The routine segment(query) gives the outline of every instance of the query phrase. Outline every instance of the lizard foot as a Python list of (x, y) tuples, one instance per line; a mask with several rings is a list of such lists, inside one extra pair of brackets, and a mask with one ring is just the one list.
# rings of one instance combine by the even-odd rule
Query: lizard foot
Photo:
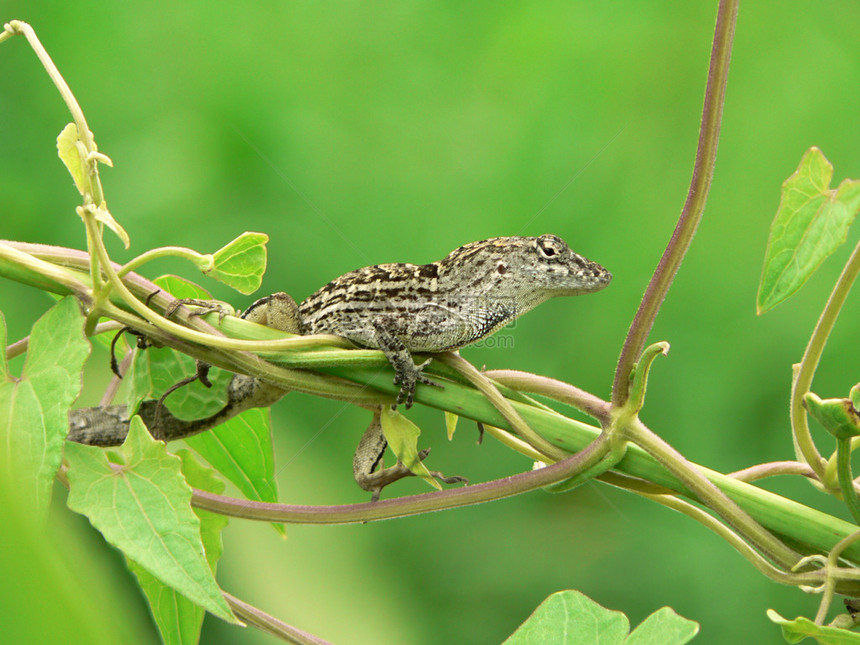
[[(378, 501), (383, 488), (400, 479), (414, 475), (400, 460), (393, 466), (385, 468), (382, 461), (387, 442), (382, 431), (380, 420), (380, 413), (378, 409), (374, 414), (370, 424), (358, 444), (353, 459), (353, 472), (356, 483), (363, 489), (372, 493), (372, 501)], [(439, 472), (431, 472), (432, 476), (447, 484), (458, 483), (467, 483), (466, 479), (458, 476), (448, 477)], [(428, 456), (430, 448), (418, 451), (418, 457), (421, 462)]]
[(401, 404), (405, 403), (405, 407), (408, 409), (413, 405), (415, 390), (418, 383), (423, 384), (441, 389), (445, 389), (442, 385), (421, 373), (424, 368), (432, 361), (432, 357), (419, 365), (413, 365), (412, 371), (407, 368), (401, 369), (397, 369), (393, 384), (401, 386), (396, 400), (397, 404)]
[[(396, 465), (367, 474), (363, 474), (360, 478), (356, 473), (356, 481), (360, 487), (372, 493), (371, 502), (377, 502), (384, 487), (405, 477), (415, 476), (403, 463), (398, 461)], [(430, 471), (431, 475), (436, 479), (446, 484), (464, 483), (468, 485), (468, 479), (461, 476), (446, 476), (439, 471)], [(418, 452), (419, 459), (423, 461), (431, 450), (427, 448)]]
[(192, 305), (199, 308), (189, 311), (189, 316), (201, 316), (212, 312), (216, 312), (221, 322), (228, 314), (234, 315), (233, 309), (227, 305), (218, 301), (189, 298), (175, 299), (165, 311), (164, 316), (168, 318), (172, 317), (181, 306), (186, 305)]

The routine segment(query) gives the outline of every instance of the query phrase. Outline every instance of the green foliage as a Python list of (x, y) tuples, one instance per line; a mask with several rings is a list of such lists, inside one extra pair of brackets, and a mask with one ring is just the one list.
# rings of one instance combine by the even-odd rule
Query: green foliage
[[(149, 347), (145, 350), (137, 350), (127, 377), (130, 383), (128, 398), (129, 410), (136, 410), (141, 401), (148, 399), (158, 399), (170, 388), (181, 381), (197, 373), (197, 363), (193, 358), (170, 348)], [(207, 417), (219, 411), (227, 401), (227, 388), (233, 374), (212, 366), (207, 374), (212, 386), (207, 388), (200, 380), (192, 381), (168, 395), (164, 403), (173, 415), (180, 419), (189, 420)], [(176, 276), (161, 276), (153, 282), (176, 297), (206, 300), (210, 298), (208, 292), (186, 279)]]
[(669, 608), (663, 608), (650, 615), (631, 633), (628, 619), (622, 612), (608, 610), (578, 591), (567, 590), (553, 594), (546, 599), (512, 636), (505, 641), (503, 645), (539, 645), (549, 643), (561, 645), (682, 645), (690, 641), (699, 631), (698, 624), (678, 615)]
[(456, 429), (459, 418), (459, 416), (448, 411), (445, 411), (444, 416), (445, 418), (446, 430), (449, 441), (452, 439)]
[[(170, 388), (184, 379), (197, 374), (197, 364), (194, 359), (171, 348), (159, 348), (151, 347), (144, 350), (137, 350), (128, 378), (130, 382), (129, 397), (130, 408), (135, 410), (140, 402), (147, 399), (158, 399)], [(209, 372), (209, 377), (212, 387), (208, 388), (199, 380), (193, 381), (177, 389), (166, 397), (165, 404), (173, 415), (184, 420), (190, 420), (207, 417), (222, 409), (227, 399), (227, 388), (232, 377), (231, 373), (212, 367)]]
[(380, 421), (387, 442), (399, 461), (405, 465), (412, 473), (428, 482), (433, 487), (440, 490), (442, 488), (419, 457), (417, 444), (421, 431), (419, 427), (399, 412), (383, 405)]
[[(265, 502), (278, 502), (277, 483), (274, 476), (274, 459), (271, 433), (270, 410), (256, 408), (248, 410), (207, 432), (187, 437), (184, 441), (241, 491), (248, 499)], [(285, 537), (286, 533), (283, 524), (273, 524), (274, 528)]]
[(838, 439), (847, 439), (853, 437), (860, 436), (860, 416), (849, 398), (822, 399), (810, 391), (804, 397), (804, 404), (811, 415), (831, 434)]
[(84, 173), (81, 155), (78, 149), (79, 139), (75, 123), (68, 123), (57, 137), (57, 147), (58, 155), (70, 173), (79, 192), (83, 196), (89, 188), (87, 180)]
[[(148, 599), (152, 613), (165, 645), (194, 645), (198, 643), (204, 615), (203, 609), (170, 586), (166, 585), (148, 571), (132, 560), (128, 560), (129, 567), (136, 577), (141, 588)], [(218, 559), (222, 553), (221, 532), (229, 522), (226, 517), (199, 509), (193, 509), (200, 522), (200, 531), (207, 562), (214, 575)], [(176, 454), (181, 460), (181, 471), (189, 486), (218, 494), (224, 491), (224, 483), (216, 477), (214, 471), (202, 467), (188, 451), (180, 451)]]
[(781, 626), (783, 636), (788, 643), (797, 643), (809, 637), (813, 638), (821, 645), (860, 645), (860, 634), (835, 627), (819, 625), (804, 617), (800, 617), (790, 620), (784, 618), (774, 610), (770, 609), (767, 614), (771, 621)]
[(105, 452), (99, 448), (69, 443), (64, 454), (69, 464), (68, 476), (70, 487), (68, 504), (71, 509), (88, 517), (109, 543), (120, 549), (125, 555), (166, 585), (180, 592), (190, 600), (227, 621), (237, 622), (214, 580), (212, 571), (204, 555), (199, 518), (190, 507), (191, 491), (180, 470), (180, 459), (168, 453), (164, 443), (153, 439), (138, 416), (131, 421), (127, 439), (119, 451), (120, 466), (114, 467), (109, 461)]
[(818, 148), (812, 147), (805, 153), (796, 172), (783, 183), (781, 203), (772, 224), (757, 301), (758, 312), (763, 313), (791, 296), (802, 286), (828, 256), (846, 240), (847, 232), (860, 207), (860, 180), (844, 180), (837, 189), (829, 188), (834, 169)]
[(126, 231), (114, 218), (106, 208), (103, 200), (99, 204), (93, 203), (93, 195), (97, 192), (93, 184), (93, 176), (89, 168), (94, 168), (96, 163), (100, 162), (112, 165), (110, 159), (103, 155), (95, 155), (91, 158), (86, 148), (80, 140), (75, 123), (68, 123), (57, 137), (57, 149), (58, 155), (70, 173), (78, 190), (85, 201), (85, 208), (91, 209), (97, 221), (105, 225), (119, 237), (127, 249), (131, 243)]
[(168, 293), (178, 299), (188, 299), (209, 300), (213, 297), (207, 290), (182, 276), (168, 274), (157, 277), (152, 282), (163, 289)]
[[(665, 15), (631, 4), (595, 10), (573, 5), (449, 7), (443, 4), (412, 7), (409, 12), (351, 11), (335, 5), (265, 15), (210, 12), (202, 24), (194, 12), (173, 17), (170, 30), (153, 28), (142, 49), (133, 49), (122, 30), (164, 13), (76, 12), (50, 1), (27, 9), (47, 24), (62, 15), (64, 30), (54, 29), (51, 40), (65, 45), (64, 63), (88, 70), (76, 78), (90, 98), (110, 83), (121, 90), (98, 98), (113, 120), (112, 146), (135, 178), (122, 184), (125, 222), (144, 246), (194, 231), (197, 237), (213, 240), (242, 213), (243, 227), (276, 231), (288, 242), (276, 288), (306, 294), (328, 277), (367, 262), (420, 258), (468, 239), (521, 229), (529, 214), (528, 232), (574, 231), (582, 248), (611, 254), (618, 286), (599, 307), (574, 307), (571, 342), (541, 343), (566, 331), (550, 314), (517, 330), (517, 349), (482, 356), (506, 364), (559, 375), (573, 374), (591, 392), (606, 390), (605, 374), (596, 366), (611, 364), (629, 320), (623, 315), (654, 261), (643, 249), (659, 246), (661, 214), (675, 210), (686, 170), (671, 166), (690, 150), (693, 130), (679, 126), (699, 102), (703, 47), (696, 57), (697, 20), (710, 29), (713, 12), (690, 4), (669, 23)], [(756, 66), (735, 65), (730, 90), (736, 112), (729, 111), (709, 217), (716, 223), (698, 248), (706, 262), (683, 267), (696, 291), (695, 326), (687, 316), (661, 320), (661, 336), (680, 340), (670, 405), (661, 405), (659, 383), (649, 395), (667, 430), (697, 428), (683, 437), (686, 447), (732, 464), (741, 451), (752, 460), (759, 445), (781, 458), (787, 442), (775, 432), (750, 432), (784, 427), (786, 421), (760, 402), (775, 400), (786, 388), (788, 365), (797, 359), (804, 329), (798, 320), (747, 328), (734, 302), (754, 290), (748, 259), (758, 256), (771, 171), (814, 136), (834, 158), (854, 159), (851, 101), (836, 99), (834, 91), (857, 85), (850, 50), (853, 3), (824, 8), (790, 2), (781, 13), (751, 5), (742, 14), (747, 33), (769, 33), (767, 49), (756, 39), (739, 40), (737, 62), (755, 56)], [(567, 500), (542, 501), (551, 512), (535, 514), (532, 498), (515, 500), (471, 523), (463, 512), (463, 531), (479, 540), (494, 517), (511, 529), (504, 547), (484, 541), (485, 557), (462, 562), (463, 540), (455, 539), (447, 558), (479, 599), (502, 588), (484, 563), (505, 560), (505, 585), (498, 602), (482, 604), (482, 619), (463, 623), (441, 581), (427, 575), (424, 588), (405, 595), (396, 584), (375, 587), (390, 611), (388, 629), (405, 622), (414, 638), (439, 643), (438, 629), (451, 642), (478, 642), (509, 619), (509, 606), (577, 566), (580, 559), (509, 558), (510, 548), (533, 546), (535, 533), (576, 534), (576, 550), (599, 554), (604, 540), (619, 552), (637, 544), (641, 531), (613, 531), (609, 540), (578, 528), (602, 512), (603, 500), (590, 505), (586, 486), (572, 515)], [(49, 169), (31, 173), (37, 161), (10, 136), (0, 180), (15, 238), (42, 239), (47, 214), (59, 212)], [(728, 642), (725, 630), (752, 642), (762, 621), (737, 612), (763, 593), (739, 589), (734, 576), (724, 576), (688, 604), (718, 642)], [(40, 98), (29, 66), (11, 64), (4, 103), (9, 122), (41, 139), (32, 107)], [(368, 579), (386, 565), (366, 556), (367, 544), (358, 539), (340, 545), (355, 554), (351, 569), (338, 578), (336, 590), (351, 600), (334, 609), (339, 618), (361, 608)], [(321, 573), (315, 558), (290, 564), (291, 584), (269, 583), (251, 567), (240, 573), (276, 602)], [(576, 575), (582, 583), (611, 594), (629, 573), (630, 563), (620, 554)], [(191, 63), (160, 79), (158, 103), (172, 106), (142, 121), (139, 112), (152, 98), (150, 79), (166, 62), (185, 56), (218, 63), (210, 76)], [(386, 561), (412, 557), (423, 547), (409, 522), (388, 522), (385, 545)], [(79, 46), (81, 31), (118, 34), (110, 45), (136, 65), (129, 72)], [(633, 611), (678, 582), (649, 566), (640, 572), (649, 590), (624, 606)], [(48, 241), (79, 246), (82, 237), (69, 216), (52, 228)], [(414, 633), (412, 602), (434, 620), (428, 635)], [(736, 555), (710, 551), (701, 561), (712, 571), (731, 564)], [(12, 326), (29, 320), (13, 289), (7, 298)], [(669, 555), (688, 544), (673, 524), (653, 523), (672, 540)], [(853, 369), (853, 346), (834, 338), (835, 358)], [(498, 476), (493, 460), (476, 458), (469, 467), (487, 478)], [(641, 119), (616, 142), (612, 135), (628, 119), (631, 99)], [(719, 367), (709, 361), (707, 396), (701, 395), (702, 359), (719, 354)], [(785, 587), (770, 586), (770, 593), (803, 604), (808, 598)], [(359, 620), (342, 619), (352, 642), (363, 642)], [(809, 260), (822, 251), (801, 241), (790, 252)], [(798, 275), (786, 269), (770, 297), (789, 288)], [(337, 232), (320, 253), (314, 235)], [(825, 59), (835, 84), (828, 88), (820, 71)], [(274, 569), (281, 554), (275, 551), (260, 558)], [(647, 539), (656, 554), (669, 540)], [(739, 330), (726, 353), (726, 329)], [(616, 497), (622, 515), (638, 513)], [(641, 164), (656, 153), (669, 163)], [(256, 552), (265, 542), (248, 541), (247, 552)], [(259, 78), (289, 78), (288, 82), (259, 83)], [(228, 31), (238, 37), (226, 44), (218, 37)], [(28, 578), (11, 574), (8, 587)], [(174, 229), (155, 225), (167, 216)], [(378, 623), (366, 630), (378, 641)], [(629, 51), (650, 52), (634, 61)], [(654, 44), (666, 28), (673, 35)], [(181, 631), (193, 643), (194, 629)], [(635, 212), (638, 226), (625, 225)]]
[[(46, 512), (51, 496), (53, 481), (62, 458), (64, 440), (69, 430), (68, 411), (80, 392), (83, 365), (90, 351), (90, 346), (83, 334), (83, 319), (78, 302), (71, 296), (61, 300), (37, 321), (32, 330), (26, 362), (21, 379), (9, 374), (5, 353), (0, 358), (0, 447), (0, 471), (12, 476), (19, 491), (33, 506), (34, 512), (41, 517)], [(5, 320), (0, 312), (0, 347), (6, 347)]]
[(244, 294), (251, 294), (260, 287), (267, 263), (266, 244), (269, 238), (266, 234), (246, 232), (214, 253), (214, 266), (210, 269), (200, 267), (205, 273)]

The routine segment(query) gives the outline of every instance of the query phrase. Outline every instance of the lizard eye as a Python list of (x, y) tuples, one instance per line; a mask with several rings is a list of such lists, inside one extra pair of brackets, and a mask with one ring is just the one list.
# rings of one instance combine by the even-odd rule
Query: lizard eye
[(503, 275), (508, 272), (507, 271), (507, 266), (503, 263), (499, 263), (497, 267), (497, 272), (502, 275)]
[(542, 256), (546, 258), (553, 258), (561, 255), (565, 246), (564, 242), (559, 238), (553, 235), (544, 235), (537, 238), (537, 246)]

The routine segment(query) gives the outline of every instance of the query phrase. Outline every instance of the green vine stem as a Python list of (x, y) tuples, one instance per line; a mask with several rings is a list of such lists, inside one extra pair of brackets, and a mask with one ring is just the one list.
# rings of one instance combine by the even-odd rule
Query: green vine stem
[[(100, 207), (105, 201), (98, 171), (98, 162), (111, 163), (107, 157), (99, 153), (92, 133), (89, 128), (83, 112), (73, 93), (30, 25), (23, 21), (13, 20), (4, 25), (4, 30), (0, 36), (0, 43), (13, 35), (23, 35), (33, 50), (60, 94), (70, 113), (75, 124), (80, 142), (83, 148), (82, 162), (89, 180), (87, 195), (84, 195), (84, 207), (78, 209), (78, 213), (86, 220), (93, 217), (92, 206)], [(95, 292), (100, 290), (102, 277), (97, 256), (93, 254), (89, 257), (91, 274)], [(92, 230), (87, 228), (88, 248), (93, 248), (94, 241)], [(87, 203), (90, 198), (93, 204)]]
[(737, 534), (724, 524), (698, 507), (690, 503), (671, 495), (659, 495), (641, 492), (636, 492), (643, 497), (684, 514), (712, 531), (734, 548), (738, 553), (748, 561), (761, 573), (777, 583), (795, 586), (821, 584), (823, 576), (822, 572), (814, 571), (799, 573), (788, 572), (776, 567), (764, 558)]
[[(11, 36), (19, 34), (24, 36), (37, 56), (57, 89), (70, 112), (78, 131), (78, 135), (88, 152), (97, 152), (93, 137), (81, 108), (68, 85), (65, 81), (31, 26), (25, 22), (17, 20), (12, 20), (4, 25), (4, 32), (0, 34), (0, 43)], [(101, 186), (96, 176), (94, 197), (96, 205), (103, 200)]]
[(699, 135), (699, 140), (690, 188), (681, 214), (673, 234), (647, 288), (627, 336), (617, 365), (612, 392), (613, 406), (621, 406), (627, 401), (630, 373), (644, 347), (658, 312), (700, 222), (712, 180), (717, 149), (738, 6), (738, 0), (721, 0), (718, 11)]
[(860, 242), (858, 242), (837, 281), (819, 318), (808, 343), (800, 363), (795, 367), (791, 393), (790, 416), (796, 455), (813, 469), (820, 480), (827, 484), (825, 477), (826, 462), (818, 451), (812, 438), (805, 409), (803, 405), (804, 396), (810, 391), (813, 377), (830, 334), (848, 295), (860, 271)]
[(856, 580), (858, 573), (856, 569), (846, 569), (839, 566), (839, 561), (845, 551), (860, 540), (860, 530), (847, 536), (836, 544), (830, 551), (826, 557), (817, 554), (805, 557), (795, 566), (798, 568), (813, 565), (823, 565), (824, 583), (820, 585), (808, 587), (804, 585), (803, 589), (810, 593), (822, 593), (822, 599), (815, 620), (815, 624), (822, 625), (832, 601), (834, 592), (838, 591), (838, 581), (849, 579)]
[[(195, 345), (186, 344), (156, 328), (143, 327), (165, 342), (203, 360), (234, 369), (241, 363), (239, 369), (293, 389), (300, 389), (339, 399), (358, 397), (354, 402), (361, 402), (360, 395), (366, 386), (353, 384), (352, 394), (344, 397), (346, 382), (310, 372), (297, 372), (277, 367), (258, 358), (234, 353), (226, 354)], [(528, 425), (543, 435), (563, 444), (564, 451), (575, 452), (590, 444), (599, 434), (599, 430), (552, 412), (542, 410), (521, 402), (511, 401), (512, 405)], [(419, 388), (418, 400), (429, 405), (461, 414), (498, 427), (507, 427), (509, 422), (481, 394), (472, 389), (452, 382), (447, 384), (444, 392), (430, 388)], [(734, 480), (733, 485), (747, 487), (731, 491), (732, 480), (717, 473), (702, 471), (743, 506), (751, 504), (755, 509), (754, 516), (767, 527), (782, 535), (792, 535), (792, 529), (788, 526), (791, 510), (785, 510), (785, 504), (794, 504), (782, 498), (768, 498), (764, 492)], [(822, 550), (831, 548), (841, 529), (836, 519), (796, 505), (794, 522), (799, 534), (796, 539)], [(633, 475), (688, 495), (687, 488), (660, 468), (643, 461), (643, 454), (632, 446), (617, 467)], [(86, 254), (29, 245), (27, 251), (39, 251), (43, 257), (54, 259), (59, 255), (64, 263), (86, 267)], [(356, 383), (366, 383), (367, 369), (339, 366), (324, 369), (329, 373)], [(152, 293), (152, 285), (135, 274), (128, 274), (123, 280), (140, 294)], [(114, 307), (106, 313), (124, 324), (147, 325), (134, 315)], [(547, 480), (527, 485), (529, 490), (560, 481), (551, 476), (554, 471), (549, 469)], [(379, 393), (366, 392), (366, 402), (379, 401)], [(349, 364), (350, 356), (361, 352), (341, 352), (344, 366)], [(476, 501), (452, 498), (451, 505), (458, 506)], [(489, 491), (479, 501), (498, 498), (498, 491)], [(171, 300), (159, 293), (153, 300), (161, 299), (159, 306), (166, 306)], [(394, 386), (382, 383), (378, 388), (394, 395)], [(207, 328), (203, 320), (190, 320), (189, 324)], [(594, 464), (606, 454), (593, 453)], [(0, 262), (0, 273), (9, 268), (7, 263)], [(33, 281), (37, 283), (44, 280), (37, 274)], [(375, 518), (360, 516), (356, 521)], [(378, 506), (373, 511), (378, 512), (386, 507)], [(571, 473), (582, 472), (575, 467)], [(244, 321), (234, 321), (237, 326)], [(392, 516), (401, 514), (399, 509)]]
[(455, 369), (467, 378), (496, 408), (506, 419), (517, 433), (534, 447), (542, 453), (557, 461), (567, 458), (568, 454), (550, 443), (541, 436), (532, 430), (511, 405), (485, 376), (458, 354), (450, 352), (446, 352), (438, 357), (438, 361)]
[(63, 295), (73, 294), (85, 304), (90, 303), (89, 286), (81, 274), (76, 275), (50, 262), (35, 257), (16, 247), (15, 243), (0, 240), (0, 274), (23, 283)]
[(731, 477), (744, 482), (751, 483), (768, 477), (780, 475), (801, 475), (815, 481), (816, 477), (814, 472), (806, 463), (795, 461), (777, 461), (758, 464), (751, 467), (730, 473), (727, 476)]
[[(352, 344), (340, 337), (326, 334), (322, 335), (294, 336), (273, 330), (265, 336), (268, 340), (247, 340), (225, 337), (199, 316), (190, 316), (188, 310), (182, 306), (173, 317), (182, 321), (183, 326), (164, 318), (156, 311), (166, 311), (175, 300), (150, 281), (135, 273), (128, 273), (119, 281), (122, 285), (119, 293), (111, 293), (110, 301), (126, 310), (135, 311), (125, 297), (137, 303), (140, 310), (155, 319), (150, 322), (154, 327), (189, 341), (229, 350), (275, 352), (312, 347), (352, 347)], [(90, 277), (80, 272), (90, 267), (90, 255), (84, 251), (62, 247), (5, 240), (0, 240), (0, 276), (62, 295), (74, 294), (88, 306), (92, 303), (92, 283)], [(227, 317), (226, 324), (241, 325), (248, 323)], [(111, 274), (115, 275), (122, 267), (110, 262)], [(155, 324), (162, 319), (167, 324)], [(142, 302), (149, 299), (149, 307)]]
[(603, 425), (610, 421), (610, 407), (609, 403), (592, 394), (570, 384), (551, 378), (526, 372), (514, 370), (489, 370), (483, 373), (488, 379), (516, 390), (541, 395), (572, 406), (587, 414), (598, 421)]
[(482, 424), (484, 432), (509, 448), (536, 462), (551, 462), (550, 458), (537, 450), (528, 443), (509, 432), (491, 425)]
[(190, 248), (174, 246), (168, 246), (148, 250), (134, 258), (122, 266), (117, 272), (118, 277), (122, 277), (128, 273), (135, 271), (141, 266), (153, 260), (168, 257), (176, 257), (185, 259), (196, 265), (198, 261), (208, 259), (212, 262), (212, 256), (199, 253)]
[(624, 429), (624, 434), (629, 440), (642, 448), (676, 476), (705, 504), (719, 515), (738, 533), (753, 544), (769, 558), (786, 569), (794, 566), (801, 556), (778, 539), (742, 509), (679, 453), (647, 428), (638, 418), (634, 418)]
[(851, 464), (851, 437), (837, 438), (837, 474), (842, 494), (843, 500), (847, 506), (856, 523), (860, 526), (860, 501), (854, 486)]

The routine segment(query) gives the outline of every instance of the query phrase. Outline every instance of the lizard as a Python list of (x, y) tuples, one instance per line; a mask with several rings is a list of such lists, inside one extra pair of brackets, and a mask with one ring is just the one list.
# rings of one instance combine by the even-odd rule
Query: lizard
[[(609, 284), (613, 276), (604, 267), (573, 251), (560, 237), (548, 234), (535, 237), (496, 237), (460, 246), (439, 261), (420, 265), (404, 263), (381, 264), (365, 267), (337, 277), (297, 305), (288, 294), (280, 292), (255, 301), (242, 317), (297, 334), (336, 334), (362, 347), (382, 350), (395, 372), (394, 383), (400, 386), (396, 402), (411, 407), (418, 384), (440, 386), (422, 373), (429, 360), (416, 366), (411, 353), (434, 353), (457, 350), (482, 339), (550, 298), (585, 294), (601, 290)], [(145, 401), (139, 412), (155, 437), (168, 439), (206, 430), (251, 407), (266, 407), (281, 397), (286, 390), (246, 375), (236, 374), (230, 384), (226, 406), (210, 418), (182, 423), (164, 410), (160, 429), (149, 426), (158, 411), (154, 401)], [(355, 481), (377, 499), (383, 487), (412, 473), (399, 462), (388, 468), (379, 468), (387, 444), (380, 425), (380, 409), (376, 411), (356, 450), (353, 466)], [(73, 417), (69, 440), (93, 443), (99, 432), (90, 432), (91, 419)], [(117, 425), (122, 412), (105, 407), (103, 426)], [(448, 483), (464, 479), (432, 473)]]

